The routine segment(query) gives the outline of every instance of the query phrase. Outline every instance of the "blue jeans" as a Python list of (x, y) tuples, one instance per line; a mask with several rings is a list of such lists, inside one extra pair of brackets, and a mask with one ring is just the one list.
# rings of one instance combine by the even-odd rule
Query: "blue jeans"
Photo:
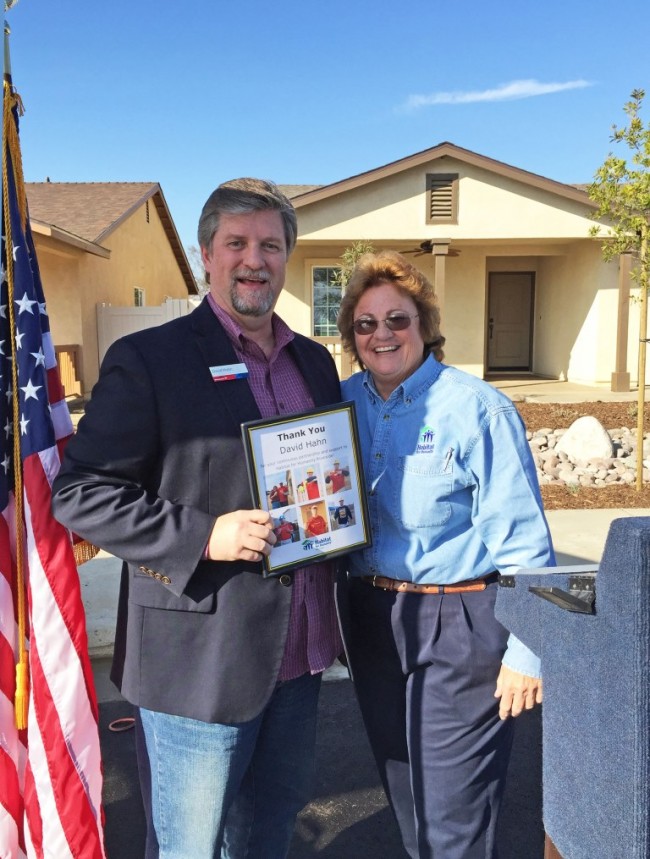
[[(145, 741), (148, 761), (139, 761), (143, 788), (150, 772), (151, 796), (151, 813), (160, 859), (282, 859), (287, 855), (297, 814), (309, 800), (312, 782), (318, 695), (322, 675), (306, 675), (278, 685), (265, 709), (252, 721), (233, 724), (213, 724), (143, 709), (139, 710)], [(156, 855), (149, 842), (146, 856)]]

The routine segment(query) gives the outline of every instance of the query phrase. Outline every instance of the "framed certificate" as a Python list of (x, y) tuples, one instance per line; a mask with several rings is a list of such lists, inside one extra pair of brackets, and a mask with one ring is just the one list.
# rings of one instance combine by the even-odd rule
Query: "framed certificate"
[(265, 576), (274, 575), (366, 547), (371, 544), (364, 479), (360, 459), (356, 415), (353, 401), (288, 416), (281, 416), (242, 423), (242, 432), (252, 494), (256, 505), (270, 512), (277, 541), (268, 557), (264, 558)]

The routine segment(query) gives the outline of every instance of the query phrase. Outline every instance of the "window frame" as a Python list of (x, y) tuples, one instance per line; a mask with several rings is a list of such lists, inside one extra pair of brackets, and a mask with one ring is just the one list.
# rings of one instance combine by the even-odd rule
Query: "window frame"
[[(310, 316), (310, 337), (315, 338), (328, 338), (339, 337), (338, 329), (334, 326), (334, 330), (330, 333), (315, 333), (315, 309), (316, 311), (314, 269), (333, 269), (340, 270), (342, 267), (340, 258), (332, 257), (327, 258), (315, 258), (305, 260), (306, 270), (306, 279), (309, 298)], [(329, 312), (330, 304), (320, 305), (318, 306), (324, 306)], [(341, 299), (343, 292), (341, 289)]]

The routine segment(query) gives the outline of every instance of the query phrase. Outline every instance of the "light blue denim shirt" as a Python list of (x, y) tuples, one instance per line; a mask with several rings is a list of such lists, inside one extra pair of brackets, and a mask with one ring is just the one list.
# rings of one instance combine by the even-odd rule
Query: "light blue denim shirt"
[[(343, 382), (343, 398), (355, 401), (366, 484), (373, 546), (350, 556), (350, 575), (380, 575), (421, 583), (445, 584), (481, 577), (495, 570), (505, 575), (523, 567), (541, 567), (555, 564), (550, 534), (543, 511), (536, 472), (522, 422), (512, 402), (492, 386), (464, 372), (442, 364), (431, 356), (383, 402), (366, 370)], [(539, 677), (539, 659), (511, 634), (503, 663), (523, 673)]]

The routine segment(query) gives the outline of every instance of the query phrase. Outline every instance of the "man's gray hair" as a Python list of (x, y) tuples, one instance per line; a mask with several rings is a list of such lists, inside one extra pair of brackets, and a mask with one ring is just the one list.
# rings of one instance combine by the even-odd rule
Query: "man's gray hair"
[(202, 209), (198, 226), (198, 239), (200, 248), (210, 250), (213, 237), (219, 226), (221, 215), (242, 215), (261, 210), (275, 210), (280, 212), (282, 218), (288, 256), (296, 245), (297, 233), (297, 219), (294, 207), (288, 197), (281, 192), (276, 184), (270, 181), (252, 178), (239, 178), (223, 183), (212, 192)]

